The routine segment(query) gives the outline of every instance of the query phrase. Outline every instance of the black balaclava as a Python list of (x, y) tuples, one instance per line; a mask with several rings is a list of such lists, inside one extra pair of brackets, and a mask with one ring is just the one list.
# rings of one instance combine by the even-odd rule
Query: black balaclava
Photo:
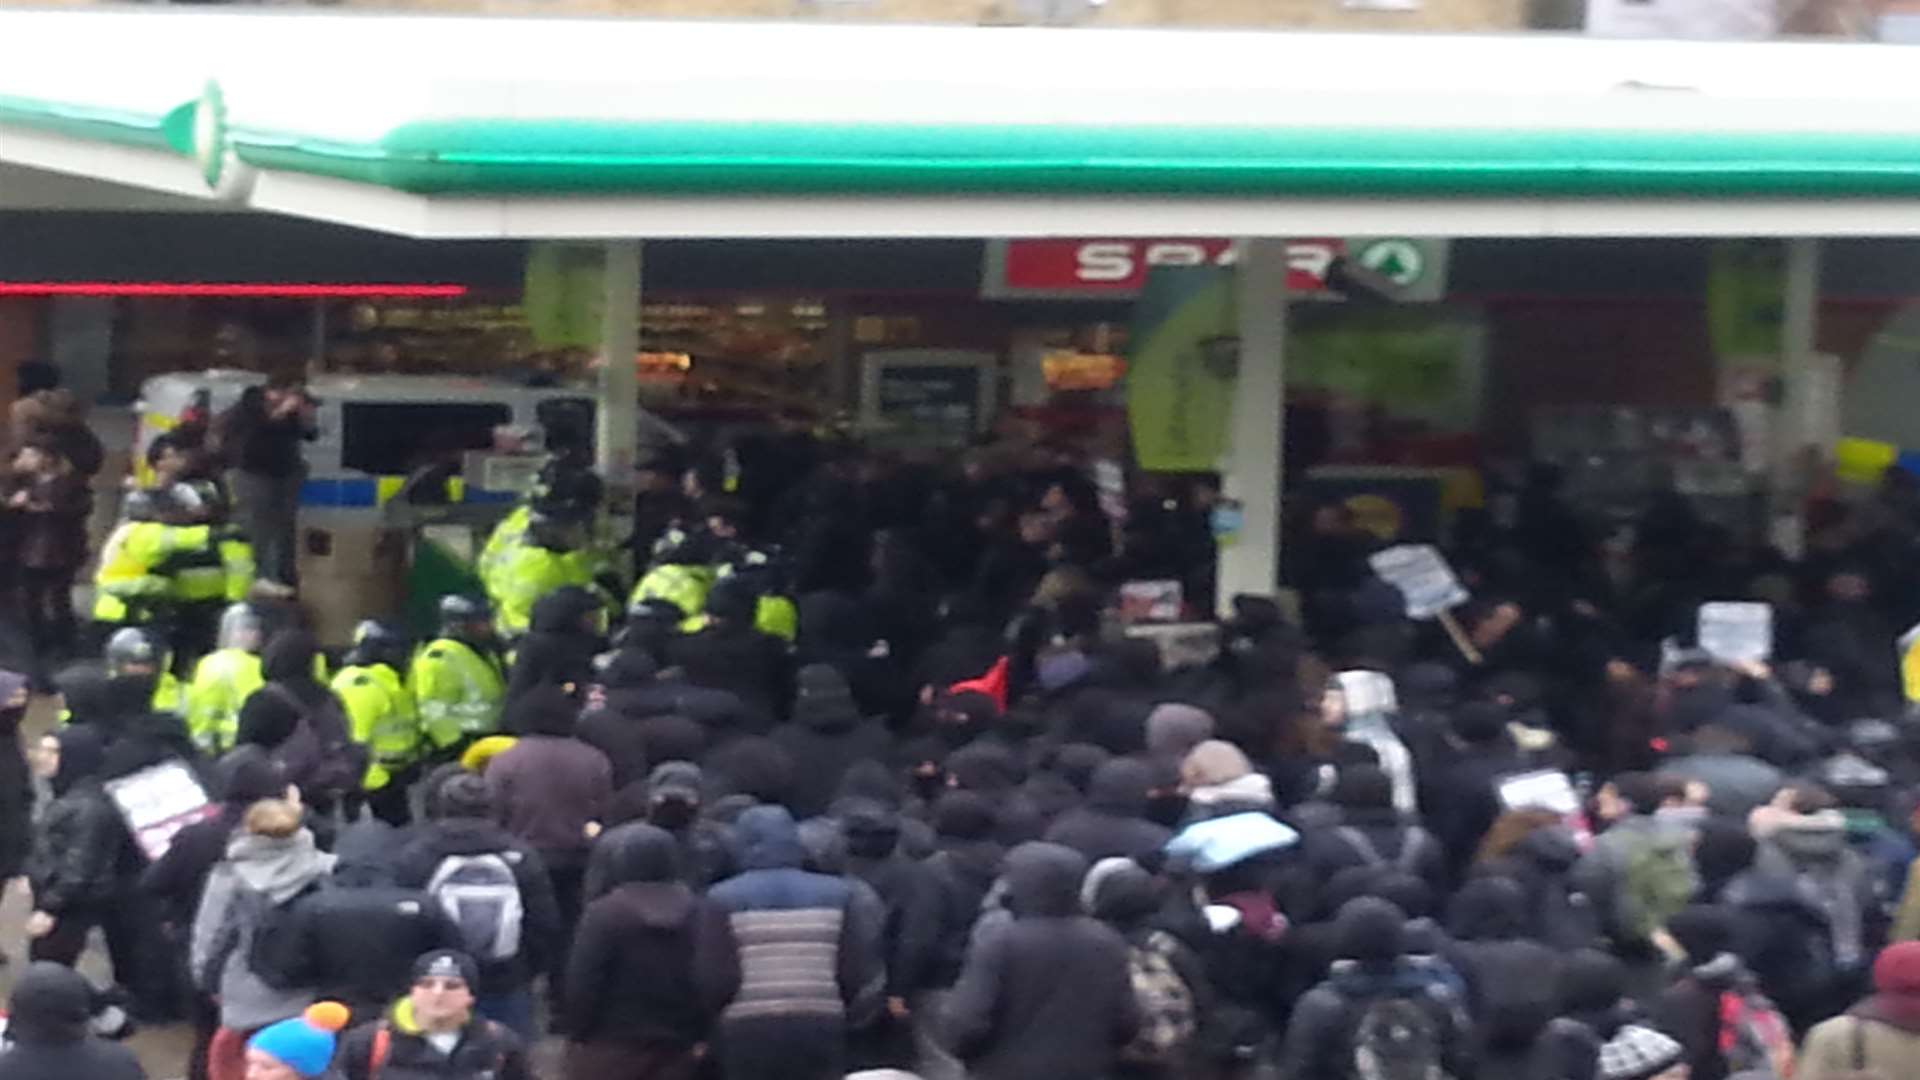
[(59, 769), (50, 781), (50, 788), (57, 797), (65, 794), (84, 782), (98, 778), (105, 764), (106, 750), (106, 738), (92, 726), (74, 725), (60, 731), (56, 736), (60, 749)]

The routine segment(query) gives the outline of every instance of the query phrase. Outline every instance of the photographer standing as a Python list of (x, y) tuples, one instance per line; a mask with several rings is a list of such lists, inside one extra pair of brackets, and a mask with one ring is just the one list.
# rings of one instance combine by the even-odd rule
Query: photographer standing
[(219, 449), (230, 470), (229, 480), (238, 520), (253, 545), (260, 578), (292, 587), (297, 585), (295, 537), (299, 493), (306, 471), (300, 444), (317, 438), (316, 402), (298, 382), (247, 388), (237, 403), (218, 418)]

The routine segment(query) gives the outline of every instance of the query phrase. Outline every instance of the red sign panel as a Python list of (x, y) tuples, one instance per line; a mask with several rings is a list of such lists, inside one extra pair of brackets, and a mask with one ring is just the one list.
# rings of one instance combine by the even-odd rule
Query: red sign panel
[[(987, 296), (1067, 296), (1124, 299), (1140, 291), (1151, 269), (1158, 266), (1232, 265), (1238, 254), (1232, 241), (1218, 238), (1169, 238), (1165, 239), (1021, 239), (1005, 241), (991, 250), (984, 289)], [(1326, 292), (1325, 275), (1335, 258), (1345, 251), (1344, 239), (1302, 239), (1288, 242), (1288, 290), (1298, 296)]]

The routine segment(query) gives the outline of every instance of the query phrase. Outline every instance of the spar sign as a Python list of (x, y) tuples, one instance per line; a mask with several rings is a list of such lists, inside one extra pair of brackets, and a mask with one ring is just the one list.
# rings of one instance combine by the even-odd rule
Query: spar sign
[[(982, 296), (1001, 299), (1128, 299), (1138, 293), (1154, 267), (1232, 266), (1239, 254), (1233, 241), (1217, 238), (1167, 238), (1163, 239), (1023, 239), (988, 241), (983, 272)], [(1288, 242), (1288, 292), (1298, 298), (1337, 299), (1326, 278), (1337, 260), (1343, 258), (1399, 288), (1401, 300), (1435, 301), (1444, 295), (1448, 246), (1446, 240), (1391, 238), (1303, 238)]]

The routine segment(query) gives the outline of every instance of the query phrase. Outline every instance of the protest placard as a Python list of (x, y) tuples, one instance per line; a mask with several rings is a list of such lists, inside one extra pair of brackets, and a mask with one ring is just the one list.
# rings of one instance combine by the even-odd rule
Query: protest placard
[(1727, 664), (1748, 664), (1764, 662), (1771, 657), (1773, 645), (1773, 610), (1770, 604), (1762, 602), (1710, 602), (1699, 606), (1697, 633), (1699, 647), (1717, 660)]
[(106, 791), (125, 821), (137, 844), (150, 860), (157, 860), (168, 850), (175, 835), (186, 826), (211, 816), (217, 810), (191, 771), (180, 761), (174, 759), (105, 783)]

